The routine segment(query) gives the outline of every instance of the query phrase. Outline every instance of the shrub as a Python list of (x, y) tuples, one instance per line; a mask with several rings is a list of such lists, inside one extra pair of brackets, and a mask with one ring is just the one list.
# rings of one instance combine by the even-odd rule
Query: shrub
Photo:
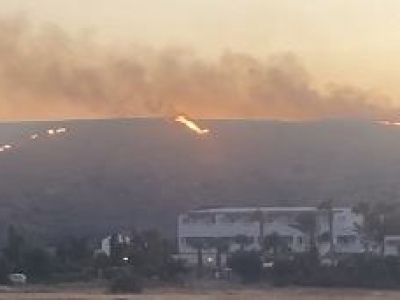
[(274, 285), (281, 286), (289, 285), (289, 284), (293, 283), (296, 269), (294, 265), (291, 261), (285, 260), (276, 260), (274, 263), (272, 271), (272, 282)]
[(257, 252), (251, 251), (252, 252), (245, 251), (241, 251), (232, 255), (232, 256), (228, 261), (228, 266), (237, 274), (241, 277), (243, 283), (252, 283), (256, 282), (261, 279), (262, 269), (262, 262), (260, 256)]
[(109, 288), (111, 293), (115, 293), (119, 294), (130, 293), (138, 294), (142, 292), (143, 289), (142, 282), (139, 276), (132, 274), (120, 274), (111, 280)]

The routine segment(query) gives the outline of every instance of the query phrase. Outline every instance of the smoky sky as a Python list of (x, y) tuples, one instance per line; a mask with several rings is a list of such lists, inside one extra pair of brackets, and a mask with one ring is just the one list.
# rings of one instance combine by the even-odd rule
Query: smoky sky
[(329, 83), (323, 88), (315, 86), (313, 78), (319, 74), (309, 74), (295, 53), (279, 53), (266, 59), (260, 59), (244, 53), (237, 53), (233, 50), (222, 53), (218, 59), (207, 59), (199, 57), (194, 50), (188, 50), (178, 46), (165, 49), (158, 49), (136, 44), (122, 46), (98, 41), (85, 31), (72, 34), (53, 24), (34, 24), (29, 18), (18, 16), (4, 17), (0, 18), (0, 119), (5, 120), (58, 119), (73, 118), (109, 118), (147, 116), (168, 116), (178, 113), (184, 113), (201, 118), (273, 118), (289, 120), (341, 117), (352, 118), (395, 118), (398, 112), (390, 103), (390, 99), (354, 87)]

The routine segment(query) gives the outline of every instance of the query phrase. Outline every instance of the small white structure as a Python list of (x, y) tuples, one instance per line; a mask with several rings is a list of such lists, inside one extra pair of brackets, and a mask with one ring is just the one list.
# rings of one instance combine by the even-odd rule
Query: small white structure
[(385, 236), (384, 241), (384, 255), (387, 256), (398, 256), (400, 253), (400, 236), (396, 235), (397, 236), (391, 235), (389, 236)]
[[(111, 240), (113, 236), (111, 235), (110, 235), (101, 240), (101, 248), (96, 251), (96, 253), (103, 253), (107, 255), (108, 256), (110, 256), (111, 252)], [(131, 242), (131, 238), (129, 236), (119, 233), (115, 235), (115, 239), (116, 238), (118, 243), (124, 244), (128, 244)]]
[[(227, 248), (222, 255), (222, 264), (226, 262), (227, 253), (231, 253), (241, 248), (247, 250), (260, 250), (260, 241), (274, 234), (287, 245), (289, 252), (298, 253), (307, 251), (310, 246), (310, 232), (307, 232), (299, 220), (302, 215), (306, 214), (315, 220), (315, 234), (314, 238), (317, 243), (317, 248), (321, 255), (327, 254), (330, 250), (330, 239), (321, 239), (324, 235), (329, 237), (329, 218), (327, 212), (314, 207), (246, 207), (242, 208), (220, 208), (193, 210), (179, 215), (177, 232), (179, 256), (190, 264), (197, 264), (198, 252), (194, 245), (195, 239), (205, 241), (220, 240), (227, 244)], [(336, 253), (359, 253), (364, 250), (357, 233), (356, 224), (361, 224), (362, 219), (352, 212), (352, 208), (333, 208), (333, 240)], [(215, 264), (217, 252), (215, 246), (208, 246), (202, 249), (204, 265)], [(239, 237), (246, 242), (241, 244)]]
[(8, 278), (11, 283), (11, 284), (16, 285), (25, 285), (27, 282), (27, 276), (25, 274), (21, 273), (13, 273), (8, 275)]

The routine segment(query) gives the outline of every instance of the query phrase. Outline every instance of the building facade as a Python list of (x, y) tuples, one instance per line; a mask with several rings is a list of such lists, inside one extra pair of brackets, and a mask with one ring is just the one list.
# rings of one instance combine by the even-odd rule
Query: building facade
[[(113, 237), (112, 235), (109, 235), (101, 240), (101, 247), (94, 252), (97, 254), (102, 253), (108, 256), (112, 255), (111, 254), (111, 241)], [(117, 243), (124, 244), (129, 244), (131, 241), (130, 237), (128, 235), (120, 234), (122, 233), (118, 233), (114, 235), (114, 238), (115, 238)]]
[[(218, 208), (194, 210), (179, 215), (177, 230), (179, 256), (190, 264), (197, 264), (200, 250), (204, 265), (214, 265), (219, 258), (224, 264), (228, 255), (240, 249), (247, 250), (257, 250), (268, 248), (274, 239), (274, 248), (277, 245), (284, 246), (286, 251), (290, 253), (300, 253), (309, 250), (312, 244), (316, 245), (320, 254), (324, 255), (331, 251), (332, 245), (335, 253), (359, 253), (364, 250), (357, 232), (357, 224), (361, 224), (361, 218), (353, 213), (351, 208), (334, 208), (330, 210), (322, 210), (315, 207), (246, 207), (244, 208)], [(331, 239), (331, 228), (333, 234)]]
[(391, 235), (387, 235), (389, 236), (385, 236), (384, 241), (384, 255), (387, 256), (398, 256), (400, 253), (400, 236), (396, 235), (397, 236)]

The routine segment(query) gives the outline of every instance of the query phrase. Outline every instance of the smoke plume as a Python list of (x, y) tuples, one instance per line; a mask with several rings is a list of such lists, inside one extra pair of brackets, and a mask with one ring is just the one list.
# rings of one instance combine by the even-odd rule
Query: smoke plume
[(262, 61), (246, 54), (226, 53), (216, 60), (201, 59), (189, 51), (174, 49), (155, 50), (140, 46), (120, 47), (100, 43), (84, 34), (71, 34), (54, 25), (34, 26), (29, 19), (22, 17), (0, 17), (0, 118), (6, 120), (127, 117), (142, 116), (164, 116), (180, 112), (203, 118), (259, 118), (302, 119), (333, 117), (392, 118), (396, 112), (387, 99), (349, 86), (331, 85), (325, 89), (316, 88), (312, 79), (295, 56), (291, 54), (278, 55), (266, 61)]

